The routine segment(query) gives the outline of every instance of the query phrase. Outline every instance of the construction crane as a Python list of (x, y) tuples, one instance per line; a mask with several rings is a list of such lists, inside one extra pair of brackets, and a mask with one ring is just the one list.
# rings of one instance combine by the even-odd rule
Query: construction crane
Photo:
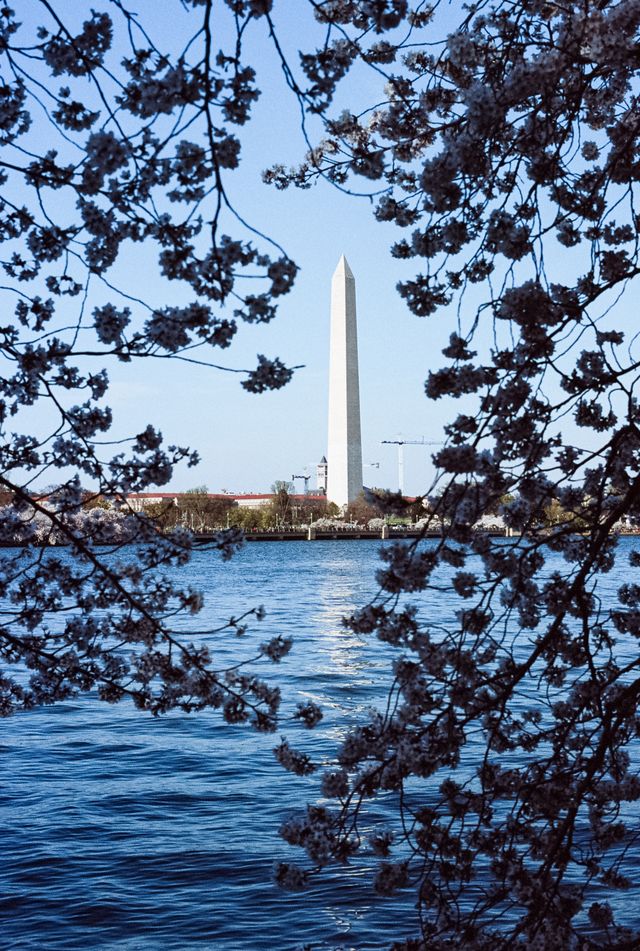
[(422, 437), (419, 439), (405, 439), (401, 438), (389, 440), (382, 440), (381, 444), (390, 444), (397, 445), (398, 449), (398, 482), (400, 495), (404, 496), (404, 445), (420, 445), (424, 446), (437, 445), (443, 445), (442, 441), (429, 441)]
[(295, 485), (295, 480), (298, 479), (304, 480), (305, 489), (303, 494), (308, 495), (308, 484), (311, 477), (308, 473), (303, 475), (292, 475), (291, 480)]

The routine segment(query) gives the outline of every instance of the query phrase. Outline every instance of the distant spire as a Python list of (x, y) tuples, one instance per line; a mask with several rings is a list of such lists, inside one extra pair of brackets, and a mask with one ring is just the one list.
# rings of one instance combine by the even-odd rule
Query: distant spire
[(334, 277), (340, 273), (344, 273), (345, 277), (348, 278), (354, 279), (354, 276), (352, 272), (348, 262), (344, 254), (340, 258), (338, 264), (334, 273)]
[(362, 490), (363, 485), (356, 313), (356, 283), (346, 258), (342, 254), (332, 280), (329, 385), (328, 466), (327, 495), (329, 500), (343, 506), (354, 500)]

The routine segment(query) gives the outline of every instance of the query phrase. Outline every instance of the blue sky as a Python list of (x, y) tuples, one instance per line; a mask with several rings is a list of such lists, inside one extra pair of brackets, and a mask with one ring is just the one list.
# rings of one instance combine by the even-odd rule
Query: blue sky
[[(364, 463), (379, 463), (379, 468), (365, 468), (365, 483), (397, 488), (397, 456), (395, 447), (381, 445), (381, 440), (404, 436), (440, 439), (444, 412), (426, 401), (422, 390), (428, 370), (438, 365), (438, 355), (452, 328), (441, 318), (422, 321), (410, 314), (394, 289), (398, 278), (415, 273), (412, 265), (402, 267), (388, 255), (397, 230), (374, 221), (370, 200), (349, 198), (324, 182), (309, 190), (279, 192), (261, 182), (261, 172), (275, 161), (295, 165), (305, 154), (297, 104), (285, 86), (262, 24), (256, 24), (247, 57), (258, 73), (263, 93), (247, 126), (237, 130), (244, 146), (241, 167), (227, 176), (227, 188), (239, 214), (282, 244), (301, 269), (293, 292), (281, 300), (279, 316), (271, 325), (242, 327), (229, 351), (212, 353), (212, 359), (238, 367), (254, 367), (256, 354), (279, 355), (288, 365), (304, 364), (286, 389), (258, 396), (247, 394), (240, 386), (240, 377), (178, 362), (162, 360), (110, 365), (109, 405), (114, 409), (114, 437), (141, 430), (149, 421), (161, 429), (167, 442), (198, 448), (202, 461), (198, 468), (178, 470), (170, 487), (181, 490), (203, 482), (213, 491), (267, 491), (273, 482), (309, 470), (315, 486), (315, 465), (326, 451), (327, 427), (330, 281), (341, 254), (347, 256), (357, 283), (363, 447)], [(159, 281), (152, 256), (133, 251), (122, 258), (106, 277), (127, 291), (157, 304), (182, 301), (184, 290)], [(133, 5), (160, 48), (175, 49), (190, 22), (174, 0), (139, 0)], [(300, 42), (309, 47), (307, 3), (276, 3), (283, 42), (292, 49)], [(419, 446), (405, 450), (405, 487), (408, 492), (424, 491), (431, 474), (430, 452)], [(368, 75), (360, 74), (351, 86), (349, 107), (375, 101), (378, 92)], [(67, 1), (59, 5), (69, 23), (78, 25), (89, 8)], [(104, 302), (111, 296), (104, 288), (94, 287), (92, 300)], [(304, 12), (304, 32), (297, 14)]]
[[(438, 439), (442, 425), (423, 395), (424, 379), (448, 333), (434, 321), (422, 322), (409, 313), (394, 288), (402, 270), (390, 257), (388, 249), (395, 231), (374, 221), (369, 200), (348, 198), (324, 182), (310, 190), (277, 192), (261, 183), (262, 170), (275, 162), (296, 163), (305, 153), (296, 102), (285, 88), (273, 55), (265, 56), (264, 29), (256, 24), (263, 41), (253, 44), (254, 65), (262, 79), (263, 94), (248, 125), (240, 131), (244, 154), (240, 169), (227, 177), (229, 192), (241, 216), (280, 242), (301, 268), (293, 292), (282, 299), (277, 320), (264, 327), (243, 327), (224, 359), (234, 366), (254, 366), (256, 353), (277, 354), (289, 365), (304, 364), (284, 390), (259, 396), (248, 394), (240, 387), (238, 377), (183, 364), (138, 365), (112, 375), (110, 401), (117, 419), (141, 427), (148, 421), (157, 421), (167, 439), (197, 447), (203, 460), (198, 469), (178, 471), (173, 483), (177, 489), (204, 482), (213, 491), (266, 491), (275, 480), (308, 471), (315, 477), (314, 465), (326, 451), (327, 426), (330, 280), (341, 253), (347, 256), (357, 281), (363, 447), (364, 463), (379, 462), (380, 468), (364, 468), (366, 483), (395, 487), (397, 479), (396, 448), (379, 444), (399, 433)], [(424, 489), (431, 467), (427, 450), (413, 446), (405, 451), (405, 487), (413, 493)], [(295, 16), (283, 24), (286, 38), (295, 42)], [(153, 291), (141, 277), (141, 297)]]
[[(256, 23), (247, 44), (245, 60), (255, 67), (263, 93), (247, 126), (236, 131), (244, 144), (240, 168), (226, 175), (227, 190), (240, 216), (281, 243), (301, 269), (293, 292), (281, 300), (279, 317), (269, 325), (243, 326), (229, 351), (212, 353), (212, 359), (236, 367), (253, 368), (256, 354), (278, 355), (289, 365), (304, 364), (284, 390), (257, 396), (245, 393), (238, 376), (174, 361), (160, 360), (111, 365), (108, 401), (114, 411), (114, 438), (141, 431), (149, 422), (161, 429), (167, 442), (198, 448), (202, 461), (198, 469), (178, 469), (170, 487), (179, 490), (205, 483), (211, 491), (267, 491), (273, 482), (308, 470), (313, 476), (316, 463), (326, 451), (327, 427), (330, 281), (339, 258), (345, 253), (357, 282), (363, 455), (364, 463), (379, 463), (379, 468), (364, 468), (366, 484), (397, 488), (397, 455), (395, 447), (381, 445), (381, 441), (399, 437), (441, 440), (443, 426), (452, 413), (451, 404), (427, 402), (423, 390), (426, 374), (442, 364), (441, 350), (456, 327), (456, 312), (445, 310), (422, 321), (409, 312), (395, 289), (398, 280), (420, 271), (420, 261), (399, 262), (390, 257), (389, 247), (401, 232), (374, 220), (369, 199), (348, 197), (324, 182), (308, 190), (279, 192), (261, 182), (262, 171), (274, 163), (297, 164), (305, 153), (297, 103), (287, 90), (263, 23)], [(159, 279), (154, 257), (145, 249), (128, 249), (107, 276), (109, 281), (157, 306), (191, 301), (191, 290)], [(176, 0), (138, 0), (133, 5), (160, 48), (175, 52), (193, 27), (194, 13), (186, 14)], [(313, 25), (305, 0), (277, 0), (274, 12), (282, 43), (292, 54), (299, 45), (314, 48)], [(405, 450), (405, 489), (409, 494), (426, 491), (433, 475), (429, 449), (412, 445)], [(348, 106), (354, 111), (379, 100), (381, 94), (374, 73), (355, 72), (334, 111)], [(90, 5), (64, 0), (57, 5), (70, 25), (78, 28)], [(121, 304), (108, 289), (96, 281), (90, 295), (90, 306), (109, 300)], [(566, 249), (547, 264), (563, 275), (572, 266)], [(19, 12), (30, 25), (41, 9), (36, 0), (28, 0)], [(442, 8), (449, 27), (463, 5), (454, 3)], [(33, 431), (47, 428), (45, 414), (29, 421)], [(219, 20), (222, 41), (226, 28), (224, 19)]]

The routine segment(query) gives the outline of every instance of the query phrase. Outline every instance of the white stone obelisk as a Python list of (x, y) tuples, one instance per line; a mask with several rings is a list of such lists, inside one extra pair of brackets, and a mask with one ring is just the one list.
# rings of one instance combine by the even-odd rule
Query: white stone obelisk
[(328, 456), (327, 499), (343, 507), (357, 497), (363, 486), (358, 363), (355, 280), (346, 259), (342, 255), (332, 280), (329, 389)]

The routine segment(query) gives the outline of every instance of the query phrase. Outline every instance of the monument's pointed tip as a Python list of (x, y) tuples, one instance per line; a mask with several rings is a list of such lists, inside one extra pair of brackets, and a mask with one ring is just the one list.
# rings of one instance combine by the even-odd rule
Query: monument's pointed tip
[(334, 276), (337, 276), (343, 274), (347, 277), (353, 278), (353, 274), (346, 258), (343, 254), (340, 258)]

